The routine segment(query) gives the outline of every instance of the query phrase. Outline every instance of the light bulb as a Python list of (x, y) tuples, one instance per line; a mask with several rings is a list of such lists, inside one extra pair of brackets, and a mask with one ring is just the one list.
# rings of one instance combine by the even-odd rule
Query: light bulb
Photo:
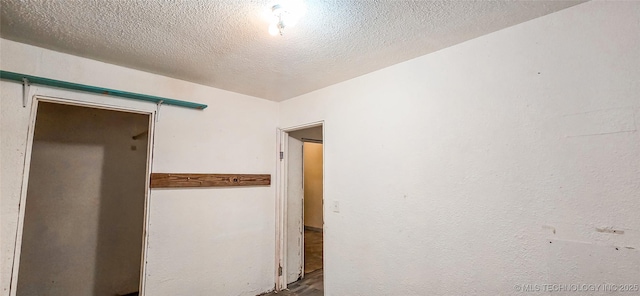
[(274, 36), (279, 34), (282, 35), (285, 27), (293, 27), (298, 21), (306, 12), (306, 8), (302, 0), (278, 0), (281, 1), (279, 4), (274, 4), (271, 8), (271, 13), (272, 17), (270, 23), (269, 29), (269, 33)]
[(286, 11), (290, 14), (294, 15), (296, 19), (299, 19), (306, 14), (306, 5), (305, 5), (303, 0), (281, 0), (280, 4), (279, 5)]
[(276, 22), (272, 22), (270, 26), (269, 27), (268, 31), (270, 35), (275, 36), (279, 34), (279, 29)]
[(298, 20), (298, 17), (295, 15), (291, 13), (286, 12), (281, 15), (282, 21), (285, 26), (290, 27), (294, 27)]
[(272, 7), (272, 11), (273, 15), (277, 15), (281, 14), (285, 11), (282, 7), (281, 5), (277, 4), (276, 4)]

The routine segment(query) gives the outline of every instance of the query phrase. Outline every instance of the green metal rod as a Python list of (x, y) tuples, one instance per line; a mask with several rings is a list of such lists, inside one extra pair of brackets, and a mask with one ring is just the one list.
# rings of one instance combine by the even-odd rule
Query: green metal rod
[(93, 93), (102, 94), (130, 99), (157, 103), (162, 102), (162, 104), (178, 106), (189, 108), (197, 109), (201, 110), (207, 108), (207, 105), (191, 102), (172, 99), (154, 96), (135, 93), (111, 89), (74, 83), (23, 74), (0, 70), (0, 79), (11, 80), (23, 83), (23, 78), (26, 78), (30, 84), (36, 84), (81, 91)]

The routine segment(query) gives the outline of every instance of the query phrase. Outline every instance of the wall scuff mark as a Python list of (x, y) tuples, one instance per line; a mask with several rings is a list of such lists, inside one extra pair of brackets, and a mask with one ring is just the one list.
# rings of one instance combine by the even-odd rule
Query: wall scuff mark
[(544, 225), (541, 227), (544, 229), (550, 229), (553, 233), (555, 236), (556, 232), (556, 228), (552, 226)]
[(603, 233), (620, 234), (624, 234), (624, 230), (620, 230), (614, 229), (611, 227), (605, 227), (603, 228), (596, 228), (596, 231), (599, 232)]

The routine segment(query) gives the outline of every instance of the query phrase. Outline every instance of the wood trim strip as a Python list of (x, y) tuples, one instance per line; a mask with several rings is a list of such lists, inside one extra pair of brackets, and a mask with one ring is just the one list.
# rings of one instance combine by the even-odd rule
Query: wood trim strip
[(271, 174), (202, 174), (180, 173), (151, 173), (150, 188), (182, 188), (205, 187), (225, 187), (248, 186), (263, 186), (271, 184)]

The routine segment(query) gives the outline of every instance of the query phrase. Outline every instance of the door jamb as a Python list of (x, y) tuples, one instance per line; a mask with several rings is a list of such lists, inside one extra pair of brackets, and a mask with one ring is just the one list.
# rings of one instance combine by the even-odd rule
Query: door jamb
[[(287, 167), (288, 159), (288, 137), (289, 133), (299, 130), (321, 126), (323, 131), (323, 144), (325, 137), (325, 120), (322, 120), (286, 128), (277, 128), (277, 141), (278, 157), (276, 169), (276, 237), (275, 281), (275, 291), (280, 291), (287, 288), (286, 277), (287, 272), (286, 257), (286, 253), (287, 229), (286, 225), (287, 209), (287, 181), (288, 171)], [(324, 166), (324, 156), (325, 150), (323, 146), (323, 176), (327, 166)], [(323, 208), (323, 222), (325, 212)], [(323, 188), (324, 186), (324, 175), (323, 177)]]
[[(12, 266), (9, 291), (10, 296), (16, 296), (22, 243), (28, 183), (37, 112), (39, 102), (44, 102), (76, 106), (107, 110), (149, 115), (149, 126), (147, 146), (146, 180), (150, 180), (152, 168), (153, 158), (155, 126), (158, 110), (153, 111), (134, 108), (82, 101), (39, 95), (34, 95), (31, 106), (24, 161), (23, 172), (20, 196), (20, 201), (18, 207), (18, 217)], [(150, 186), (149, 182), (145, 182), (145, 195), (143, 221), (143, 239), (140, 270), (140, 278), (139, 289), (140, 295), (145, 295), (145, 279), (147, 259), (150, 199)]]

